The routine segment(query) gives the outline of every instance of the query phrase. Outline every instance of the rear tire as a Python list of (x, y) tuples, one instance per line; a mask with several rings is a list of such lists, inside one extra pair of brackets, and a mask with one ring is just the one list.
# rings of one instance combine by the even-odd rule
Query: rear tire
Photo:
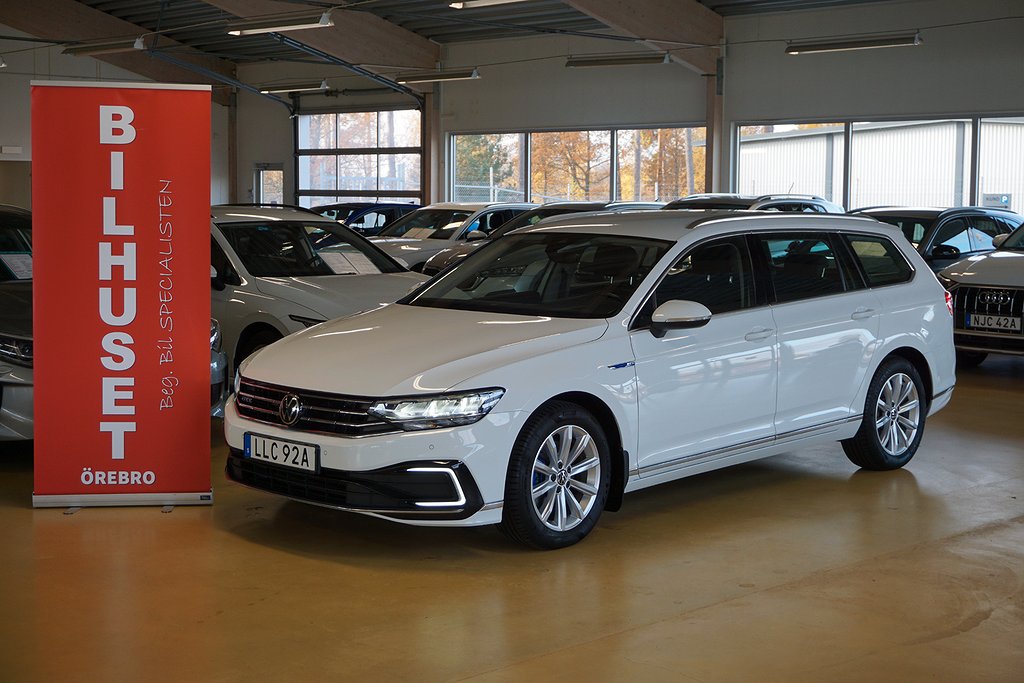
[(965, 369), (974, 368), (980, 365), (987, 357), (988, 353), (974, 351), (956, 350), (956, 364), (958, 369)]
[(847, 456), (856, 466), (871, 470), (889, 470), (902, 467), (912, 459), (922, 438), (927, 410), (927, 399), (922, 381), (916, 368), (904, 358), (894, 356), (885, 360), (876, 372), (869, 386), (861, 425), (855, 437), (841, 442)]
[(611, 476), (608, 441), (600, 424), (588, 411), (573, 403), (554, 401), (543, 406), (531, 416), (520, 433), (512, 450), (507, 473), (501, 530), (513, 540), (537, 549), (555, 549), (573, 545), (589, 534), (596, 524), (607, 500)]

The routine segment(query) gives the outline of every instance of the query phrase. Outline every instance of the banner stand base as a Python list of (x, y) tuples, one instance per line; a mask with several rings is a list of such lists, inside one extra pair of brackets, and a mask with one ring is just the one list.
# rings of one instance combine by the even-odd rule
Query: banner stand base
[(192, 493), (150, 493), (128, 494), (101, 494), (79, 495), (69, 494), (47, 495), (33, 495), (32, 504), (33, 508), (74, 507), (155, 506), (198, 505), (213, 505), (213, 495), (212, 491)]

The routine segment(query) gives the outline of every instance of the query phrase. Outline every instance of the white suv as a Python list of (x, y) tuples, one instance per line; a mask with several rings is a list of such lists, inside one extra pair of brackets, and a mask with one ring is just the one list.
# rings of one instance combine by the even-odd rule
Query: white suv
[(920, 256), (893, 227), (868, 219), (821, 215), (733, 215), (656, 211), (559, 217), (499, 239), (396, 304), (304, 331), (255, 355), (241, 369), (235, 400), (226, 408), (227, 476), (239, 483), (309, 502), (414, 524), (455, 525), (498, 524), (515, 539), (540, 549), (571, 545), (590, 533), (603, 509), (618, 510), (624, 492), (822, 442), (841, 441), (849, 458), (860, 467), (883, 470), (905, 465), (919, 447), (927, 416), (947, 405), (954, 387), (953, 323), (948, 297)]

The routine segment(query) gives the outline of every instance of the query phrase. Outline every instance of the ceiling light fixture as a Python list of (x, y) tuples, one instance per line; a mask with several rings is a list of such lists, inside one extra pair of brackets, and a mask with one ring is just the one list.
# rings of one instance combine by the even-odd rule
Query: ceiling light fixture
[(335, 25), (331, 17), (331, 9), (319, 14), (293, 15), (289, 17), (282, 17), (246, 20), (231, 22), (227, 25), (229, 35), (239, 36), (330, 27)]
[(396, 82), (400, 84), (419, 83), (442, 81), (467, 80), (480, 78), (477, 68), (468, 69), (400, 74), (395, 77)]
[(260, 89), (260, 94), (272, 94), (287, 93), (304, 92), (327, 91), (329, 88), (326, 78), (318, 82), (306, 82), (283, 86), (277, 86)]
[(466, 9), (496, 5), (517, 3), (518, 2), (522, 2), (525, 0), (465, 0), (461, 2), (451, 2), (448, 6), (454, 9)]
[(882, 37), (854, 39), (812, 43), (808, 42), (802, 43), (788, 43), (784, 53), (793, 55), (884, 48), (922, 45), (923, 41), (919, 31), (912, 34), (896, 35)]
[(86, 42), (65, 46), (62, 50), (62, 54), (77, 56), (87, 56), (128, 52), (135, 50), (144, 50), (145, 48), (143, 35), (137, 38), (128, 40), (111, 41), (113, 40)]
[(583, 56), (578, 57), (570, 56), (564, 65), (569, 68), (619, 66), (627, 66), (649, 64), (665, 64), (670, 63), (670, 56), (668, 52), (662, 53), (627, 55), (608, 55), (587, 57)]

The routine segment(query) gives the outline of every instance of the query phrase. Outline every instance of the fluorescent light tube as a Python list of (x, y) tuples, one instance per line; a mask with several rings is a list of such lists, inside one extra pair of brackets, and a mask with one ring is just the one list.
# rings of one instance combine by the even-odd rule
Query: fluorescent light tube
[(478, 7), (482, 7), (505, 4), (510, 4), (525, 1), (523, 0), (465, 0), (460, 2), (451, 2), (448, 6), (454, 9), (468, 9)]
[(145, 49), (143, 37), (139, 36), (138, 38), (125, 40), (111, 41), (109, 40), (100, 42), (98, 41), (65, 46), (62, 51), (62, 54), (77, 56), (86, 56), (127, 52)]
[(793, 55), (883, 48), (921, 45), (923, 41), (919, 33), (907, 34), (907, 35), (832, 41), (812, 43), (791, 43), (785, 48), (785, 53)]
[(584, 56), (576, 57), (570, 56), (564, 66), (571, 68), (617, 66), (626, 66), (648, 64), (667, 64), (670, 60), (669, 53), (662, 53), (627, 55), (609, 55), (588, 57)]
[(326, 91), (329, 89), (326, 78), (319, 82), (307, 82), (288, 85), (268, 87), (260, 90), (261, 94), (273, 94), (282, 93), (303, 92)]
[(331, 9), (320, 14), (273, 18), (245, 20), (228, 23), (228, 34), (238, 36), (329, 27), (334, 25), (331, 15)]
[(480, 78), (477, 68), (472, 69), (467, 69), (446, 71), (424, 72), (401, 74), (395, 77), (396, 82), (400, 84), (419, 83), (475, 79)]

